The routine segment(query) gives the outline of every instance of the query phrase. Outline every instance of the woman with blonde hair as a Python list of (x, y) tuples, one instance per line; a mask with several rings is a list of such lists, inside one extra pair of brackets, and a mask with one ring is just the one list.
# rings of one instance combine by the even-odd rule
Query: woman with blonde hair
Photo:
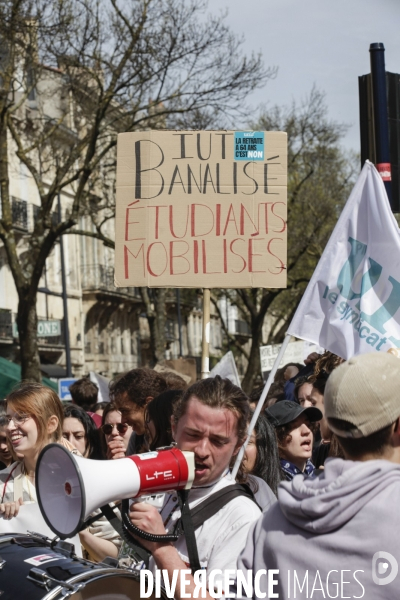
[(21, 384), (6, 397), (6, 432), (14, 452), (19, 459), (11, 464), (8, 468), (0, 472), (0, 514), (9, 519), (17, 515), (22, 503), (37, 502), (35, 483), (35, 470), (39, 454), (46, 445), (53, 442), (61, 443), (71, 451), (72, 446), (62, 439), (63, 406), (55, 391), (43, 385), (33, 382), (26, 382)]

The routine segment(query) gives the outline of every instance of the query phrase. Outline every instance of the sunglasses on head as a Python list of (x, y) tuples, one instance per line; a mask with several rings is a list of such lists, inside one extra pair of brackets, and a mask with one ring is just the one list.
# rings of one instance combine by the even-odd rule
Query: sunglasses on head
[(127, 423), (119, 423), (115, 424), (105, 424), (100, 427), (105, 435), (110, 435), (112, 432), (114, 427), (116, 427), (118, 431), (121, 435), (125, 434), (129, 426)]

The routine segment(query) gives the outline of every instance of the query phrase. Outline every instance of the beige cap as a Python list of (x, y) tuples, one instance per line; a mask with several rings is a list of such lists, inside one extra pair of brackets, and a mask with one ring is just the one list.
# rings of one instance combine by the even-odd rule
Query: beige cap
[[(324, 396), (325, 413), (332, 431), (340, 437), (365, 437), (394, 423), (400, 417), (400, 360), (391, 354), (375, 352), (354, 357), (345, 362), (333, 371), (328, 379)], [(336, 424), (332, 425), (330, 418), (340, 419), (349, 423), (349, 428), (338, 429)]]

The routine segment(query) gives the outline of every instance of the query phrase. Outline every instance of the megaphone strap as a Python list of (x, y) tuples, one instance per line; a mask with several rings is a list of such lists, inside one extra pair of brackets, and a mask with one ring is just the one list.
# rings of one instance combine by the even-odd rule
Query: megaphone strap
[(204, 522), (212, 517), (228, 503), (237, 497), (243, 496), (248, 498), (251, 500), (261, 509), (254, 497), (254, 494), (247, 484), (240, 484), (236, 483), (225, 487), (211, 495), (193, 508), (191, 512), (193, 525), (195, 530), (202, 526)]
[(184, 532), (188, 554), (190, 566), (193, 573), (201, 569), (201, 566), (199, 558), (196, 538), (190, 510), (188, 498), (189, 490), (180, 490), (178, 492), (181, 508), (181, 520)]

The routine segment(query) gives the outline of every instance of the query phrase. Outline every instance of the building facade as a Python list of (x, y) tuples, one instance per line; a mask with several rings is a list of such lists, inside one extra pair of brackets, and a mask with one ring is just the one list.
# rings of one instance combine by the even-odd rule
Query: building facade
[[(67, 291), (68, 321), (73, 375), (78, 378), (92, 370), (108, 377), (135, 367), (152, 365), (150, 346), (150, 331), (139, 288), (115, 288), (114, 282), (113, 250), (105, 247), (101, 241), (91, 237), (69, 234), (62, 237), (64, 248)], [(47, 262), (40, 284), (37, 301), (39, 351), (43, 373), (56, 378), (65, 376), (66, 359), (65, 348), (65, 329), (62, 290), (60, 243), (57, 243)], [(180, 303), (181, 332), (179, 336), (178, 311), (176, 290), (170, 289), (166, 300), (165, 359), (177, 359), (182, 348), (182, 356), (196, 358), (199, 372), (202, 338), (202, 306), (201, 295), (191, 295), (190, 301), (182, 299)], [(0, 243), (0, 356), (15, 362), (19, 362), (19, 344), (16, 320), (18, 296), (4, 250)], [(37, 205), (30, 201), (29, 184), (26, 194), (13, 178), (13, 221), (21, 246), (30, 234)], [(219, 318), (212, 309), (210, 335), (210, 355), (216, 360), (222, 355), (223, 335)], [(92, 228), (89, 217), (84, 217), (79, 225), (81, 230)], [(68, 206), (68, 199), (62, 194), (61, 203), (64, 207)], [(110, 220), (109, 232), (112, 236), (113, 224)]]
[[(62, 266), (60, 240), (55, 246), (47, 261), (40, 282), (37, 300), (39, 354), (43, 372), (50, 377), (59, 378), (65, 376), (66, 358), (66, 326), (63, 302), (62, 267), (64, 271), (66, 283), (68, 326), (73, 376), (78, 377), (93, 371), (108, 377), (138, 366), (152, 365), (150, 330), (139, 288), (115, 288), (114, 283), (114, 251), (95, 238), (76, 234), (70, 231), (62, 236), (65, 260)], [(18, 120), (28, 124), (40, 116), (41, 121), (50, 124), (62, 119), (63, 127), (55, 143), (68, 147), (68, 140), (76, 139), (84, 123), (69, 94), (62, 91), (63, 69), (50, 69), (43, 67), (41, 77), (18, 108)], [(181, 355), (196, 358), (199, 373), (202, 338), (202, 309), (201, 294), (186, 294), (182, 291), (179, 310), (176, 290), (169, 290), (166, 302), (165, 359), (176, 359)], [(19, 255), (29, 252), (29, 240), (39, 215), (40, 199), (37, 186), (30, 172), (17, 155), (17, 148), (10, 135), (8, 169), (13, 227)], [(18, 363), (20, 350), (16, 320), (18, 297), (4, 248), (0, 241), (0, 356)], [(113, 173), (100, 169), (90, 193), (109, 211), (107, 198), (113, 194)], [(219, 317), (211, 305), (210, 349), (211, 365), (223, 355), (224, 338)], [(62, 220), (70, 212), (75, 196), (74, 182), (62, 191), (51, 216), (58, 223), (60, 209)], [(88, 205), (82, 212), (77, 229), (94, 234), (96, 214)], [(246, 337), (244, 324), (232, 313), (227, 328), (236, 335), (241, 329)], [(109, 217), (103, 231), (110, 239), (114, 239), (114, 221)], [(54, 164), (43, 176), (43, 188), (50, 187), (54, 172)], [(17, 90), (15, 97), (17, 104), (19, 99)]]

